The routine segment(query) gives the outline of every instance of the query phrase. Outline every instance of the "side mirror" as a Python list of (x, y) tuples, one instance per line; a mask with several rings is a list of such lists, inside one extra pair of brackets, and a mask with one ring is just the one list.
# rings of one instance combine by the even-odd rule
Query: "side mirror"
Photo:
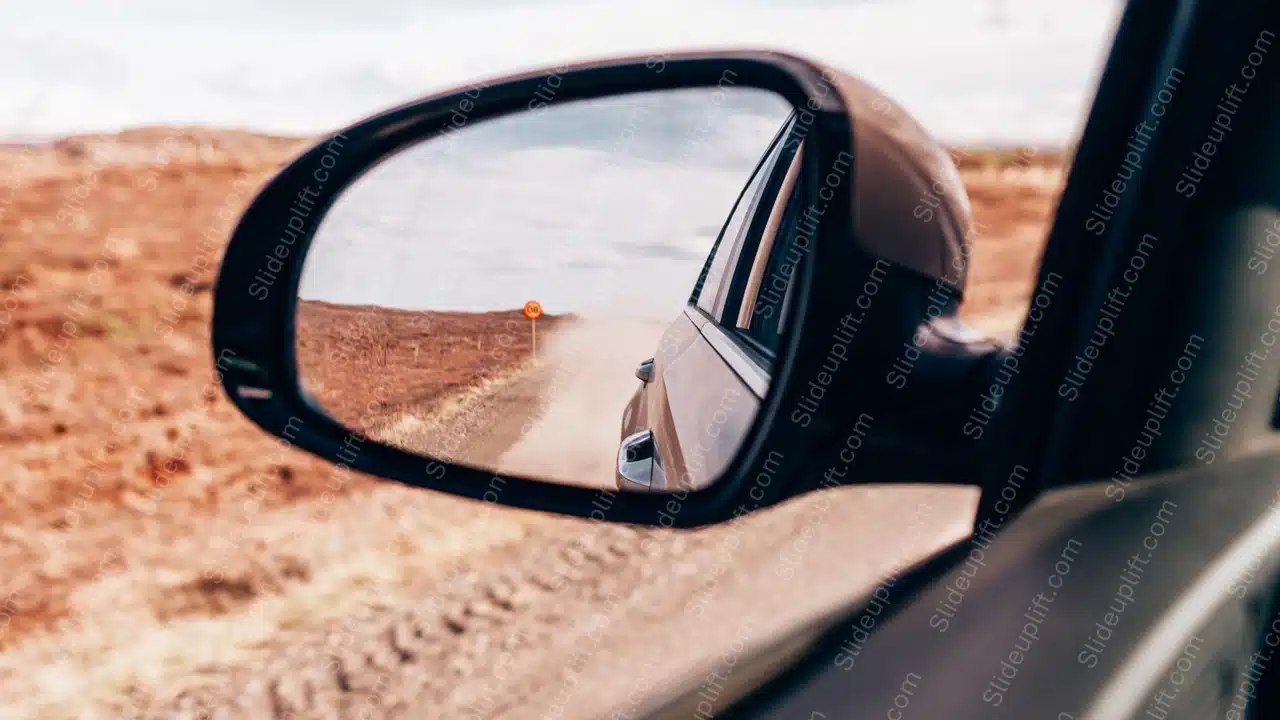
[[(855, 228), (854, 80), (802, 58), (774, 52), (699, 52), (566, 65), (465, 86), (380, 113), (324, 138), (275, 177), (252, 203), (231, 238), (215, 291), (213, 349), (216, 368), (233, 404), (266, 431), (332, 462), (406, 484), (505, 505), (622, 522), (684, 528), (724, 521), (830, 483), (852, 460), (847, 432), (864, 418), (831, 398), (903, 340), (892, 277), (929, 271), (897, 257), (899, 242), (873, 253)], [(638, 370), (639, 391), (627, 377), (629, 364), (656, 351)]]
[(666, 490), (667, 482), (652, 431), (645, 430), (631, 435), (623, 439), (619, 447), (617, 468), (619, 489), (625, 491), (648, 492), (661, 492)]
[(651, 358), (640, 363), (635, 372), (635, 376), (643, 383), (649, 383), (652, 377), (654, 366), (654, 359)]

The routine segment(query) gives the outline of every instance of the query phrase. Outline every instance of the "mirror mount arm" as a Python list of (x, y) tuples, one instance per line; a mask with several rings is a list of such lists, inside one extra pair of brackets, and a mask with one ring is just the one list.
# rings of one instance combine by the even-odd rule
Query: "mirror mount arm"
[(984, 419), (994, 417), (1000, 401), (1000, 392), (991, 389), (1000, 384), (1000, 372), (1011, 353), (1009, 348), (992, 344), (989, 351), (975, 358), (972, 372), (919, 384), (908, 397), (874, 414), (875, 421), (858, 441), (853, 462), (843, 463), (841, 451), (849, 445), (848, 439), (857, 437), (862, 419), (843, 418), (831, 424), (832, 450), (817, 453), (827, 464), (827, 469), (809, 473), (811, 489), (850, 484), (935, 484), (979, 486), (992, 438)]

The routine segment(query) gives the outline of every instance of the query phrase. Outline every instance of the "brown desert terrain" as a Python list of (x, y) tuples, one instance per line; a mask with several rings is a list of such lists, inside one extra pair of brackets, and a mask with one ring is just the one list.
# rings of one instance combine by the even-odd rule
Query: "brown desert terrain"
[[(509, 374), (524, 366), (531, 358), (529, 320), (518, 310), (476, 313), (468, 312), (414, 311), (365, 305), (341, 305), (315, 300), (300, 301), (295, 329), (300, 379), (328, 413), (354, 428), (380, 429), (391, 422), (397, 414), (410, 409), (422, 416), (434, 412), (444, 399)], [(565, 317), (546, 314), (538, 318), (539, 328), (545, 335), (554, 332)], [(384, 392), (354, 383), (353, 379), (376, 377)]]
[[(764, 641), (771, 633), (838, 606), (855, 591), (965, 534), (977, 494), (964, 488), (842, 488), (821, 506), (805, 497), (725, 526), (690, 533), (620, 527), (492, 508), (350, 473), (268, 438), (237, 413), (216, 385), (209, 349), (210, 292), (226, 237), (254, 190), (308, 141), (192, 128), (150, 128), (0, 152), (0, 550), (0, 718), (591, 718), (619, 707), (637, 711), (655, 689), (704, 677), (727, 647)], [(411, 317), (355, 311), (309, 302), (301, 322), (304, 383), (341, 417), (361, 420), (376, 399), (372, 421), (391, 436), (440, 442), (432, 427), (400, 423), (404, 411), (446, 413), (454, 435), (444, 453), (521, 453), (524, 418), (497, 434), (485, 421), (498, 410), (456, 400), (526, 362), (516, 351), (495, 366), (483, 345), (471, 353), (466, 340), (506, 326), (506, 315), (463, 319), (434, 314), (427, 329)], [(956, 150), (976, 214), (978, 238), (965, 312), (993, 334), (1011, 337), (1028, 299), (1044, 233), (1062, 181), (1063, 153)], [(361, 395), (327, 354), (345, 344), (398, 390)], [(424, 353), (448, 353), (449, 374), (420, 374), (404, 352), (407, 337)], [(393, 332), (395, 343), (366, 343), (379, 326)], [(590, 397), (592, 385), (580, 385), (566, 397)], [(554, 336), (572, 338), (568, 322)]]
[(548, 381), (559, 372), (557, 358), (545, 352), (563, 327), (581, 323), (577, 316), (544, 314), (536, 320), (543, 353), (535, 358), (529, 321), (520, 310), (480, 312), (413, 311), (375, 306), (340, 305), (314, 300), (300, 302), (296, 330), (300, 379), (322, 408), (335, 418), (366, 435), (412, 451), (509, 472), (519, 470), (499, 466), (501, 457), (542, 415)]

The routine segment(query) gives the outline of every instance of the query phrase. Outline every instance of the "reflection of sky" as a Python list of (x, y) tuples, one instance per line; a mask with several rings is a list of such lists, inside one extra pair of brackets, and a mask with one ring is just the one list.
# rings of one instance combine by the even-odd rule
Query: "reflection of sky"
[(736, 197), (791, 108), (784, 100), (763, 91), (730, 88), (670, 91), (568, 104), (473, 125), (403, 151), (369, 172), (340, 197), (322, 223), (306, 260), (300, 293), (307, 298), (398, 307), (470, 310), (512, 308), (536, 298), (551, 312), (625, 311), (634, 315), (664, 317), (676, 314), (688, 297), (703, 262)]
[(379, 0), (355, 4), (346, 0), (48, 0), (26, 3), (12, 0), (0, 13), (0, 135), (55, 133), (161, 123), (206, 123), (292, 133), (324, 131), (416, 96), (488, 76), (570, 60), (666, 48), (765, 45), (797, 51), (862, 75), (909, 108), (935, 134), (947, 140), (1040, 140), (1060, 143), (1077, 129), (1120, 3), (1116, 0), (654, 0), (626, 3), (609, 0)]

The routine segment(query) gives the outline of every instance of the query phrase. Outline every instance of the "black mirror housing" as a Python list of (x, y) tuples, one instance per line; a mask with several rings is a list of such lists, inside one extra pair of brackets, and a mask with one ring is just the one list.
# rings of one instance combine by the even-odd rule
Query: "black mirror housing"
[[(257, 425), (293, 445), (346, 467), (415, 486), (488, 502), (602, 520), (669, 527), (692, 527), (721, 522), (777, 502), (803, 489), (785, 479), (811, 476), (812, 446), (829, 442), (841, 429), (841, 421), (827, 422), (814, 388), (834, 388), (857, 362), (853, 348), (851, 330), (850, 312), (869, 313), (855, 304), (862, 295), (815, 298), (814, 288), (847, 288), (852, 278), (895, 272), (848, 241), (852, 234), (853, 130), (849, 113), (830, 72), (818, 64), (792, 55), (761, 50), (664, 54), (560, 66), (471, 85), (417, 100), (375, 115), (320, 140), (273, 179), (253, 201), (233, 233), (216, 286), (212, 337), (215, 365), (230, 400)], [(715, 86), (729, 76), (736, 86), (772, 91), (792, 103), (805, 127), (803, 166), (808, 244), (796, 276), (796, 297), (776, 361), (775, 379), (746, 439), (721, 481), (706, 489), (658, 496), (563, 486), (517, 477), (508, 477), (452, 463), (444, 458), (427, 459), (352, 432), (319, 409), (299, 384), (293, 340), (296, 302), (302, 263), (319, 222), (339, 194), (365, 172), (404, 146), (447, 133), (459, 126), (559, 103), (646, 91)], [(843, 356), (844, 372), (830, 366), (833, 352)]]

